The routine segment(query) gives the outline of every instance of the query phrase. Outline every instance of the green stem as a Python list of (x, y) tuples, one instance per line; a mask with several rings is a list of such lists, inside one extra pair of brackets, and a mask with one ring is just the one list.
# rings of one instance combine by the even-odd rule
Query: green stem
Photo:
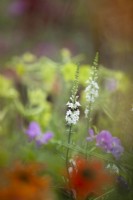
[(114, 187), (113, 189), (110, 190), (105, 193), (104, 194), (99, 196), (94, 199), (94, 200), (98, 200), (99, 199), (115, 191)]
[[(66, 159), (66, 166), (68, 177), (69, 178), (70, 178), (69, 171), (69, 162), (68, 164), (69, 156), (69, 152), (70, 148), (68, 147), (67, 146)], [(71, 139), (72, 129), (72, 125), (69, 126), (68, 140), (68, 145), (70, 145)], [(71, 195), (71, 199), (75, 199), (72, 194)], [(71, 189), (70, 185), (70, 181), (69, 184), (69, 186)]]
[[(69, 153), (70, 148), (68, 146), (67, 150), (66, 155), (66, 165), (68, 176), (69, 177), (68, 165)], [(68, 139), (68, 145), (70, 144), (71, 140), (72, 126), (71, 124), (69, 128)]]
[[(90, 120), (91, 114), (91, 109), (92, 103), (90, 103), (88, 109), (89, 109), (89, 113), (88, 118), (89, 119), (87, 125), (87, 133), (90, 128), (90, 124), (91, 118)], [(87, 158), (87, 154), (88, 146), (88, 142), (86, 142), (86, 160)]]

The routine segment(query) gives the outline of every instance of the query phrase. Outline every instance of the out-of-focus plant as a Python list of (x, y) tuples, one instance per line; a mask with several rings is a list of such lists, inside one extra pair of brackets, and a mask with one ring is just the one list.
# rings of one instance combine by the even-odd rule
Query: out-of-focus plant
[(39, 199), (37, 200), (42, 200), (46, 199), (48, 200), (52, 200), (53, 198), (52, 190), (50, 189), (51, 185), (51, 182), (50, 177), (46, 176), (48, 175), (43, 176), (43, 178), (40, 176), (39, 176), (38, 172), (43, 171), (44, 171), (44, 166), (43, 166), (40, 164), (34, 163), (30, 164), (26, 164), (16, 163), (14, 167), (13, 165), (13, 169), (9, 169), (7, 173), (7, 171), (5, 172), (7, 175), (6, 180), (4, 179), (3, 181), (5, 182), (5, 186), (1, 187), (0, 190), (0, 198), (3, 200), (7, 200), (12, 199), (10, 200), (17, 199), (34, 200)]
[[(42, 127), (47, 128), (53, 116), (57, 115), (55, 111), (51, 116), (51, 113), (53, 113), (53, 109), (58, 109), (58, 105), (63, 105), (67, 98), (68, 97), (71, 86), (73, 80), (76, 67), (77, 59), (79, 63), (80, 56), (72, 58), (70, 52), (64, 48), (61, 55), (62, 55), (60, 62), (56, 62), (46, 57), (42, 57), (38, 58), (30, 53), (26, 53), (20, 57), (14, 57), (11, 62), (7, 63), (7, 71), (9, 67), (9, 69), (13, 70), (16, 74), (17, 78), (12, 77), (12, 88), (16, 91), (17, 95), (13, 101), (15, 109), (19, 112), (21, 116), (27, 120), (32, 121), (30, 120), (36, 121), (40, 123)], [(130, 83), (128, 77), (123, 73), (119, 71), (113, 71), (100, 66), (99, 69), (99, 75), (98, 84), (100, 85), (99, 96), (95, 103), (95, 107), (93, 111), (93, 119), (100, 128), (104, 125), (106, 130), (111, 124), (113, 119), (120, 114), (113, 111), (115, 110), (116, 112), (119, 106), (111, 102), (116, 101), (121, 98), (121, 105), (123, 102), (123, 97), (127, 96), (130, 87)], [(85, 107), (85, 96), (83, 91), (86, 85), (86, 82), (91, 71), (91, 66), (86, 64), (79, 64), (80, 72), (79, 81), (79, 86), (80, 100), (82, 104), (81, 113), (81, 117), (82, 119), (82, 114)], [(6, 87), (4, 90), (7, 96), (11, 93)], [(59, 111), (60, 115), (65, 111), (64, 105)], [(118, 132), (119, 127), (119, 123), (114, 123)], [(99, 113), (103, 112), (102, 113), (103, 117), (99, 119)], [(59, 94), (63, 92), (62, 99)], [(119, 119), (122, 117), (122, 113), (119, 117)], [(5, 111), (0, 115), (3, 116)], [(111, 131), (115, 132), (115, 128)], [(2, 110), (5, 108), (1, 106)], [(118, 122), (118, 116), (116, 120)], [(8, 77), (2, 76), (4, 78)], [(66, 91), (64, 95), (64, 90)], [(106, 120), (107, 118), (111, 120)]]
[[(56, 62), (46, 57), (42, 57), (38, 58), (34, 55), (30, 53), (26, 53), (20, 57), (14, 57), (11, 62), (7, 63), (7, 71), (9, 67), (12, 70), (17, 74), (11, 79), (13, 90), (16, 90), (17, 96), (13, 101), (14, 107), (25, 120), (36, 121), (40, 123), (42, 127), (47, 128), (54, 115), (57, 119), (58, 117), (56, 113), (52, 114), (54, 109), (58, 109), (58, 105), (62, 105), (61, 109), (57, 110), (60, 114), (64, 113), (65, 109), (63, 105), (66, 100), (69, 93), (74, 76), (75, 71), (76, 67), (76, 63), (82, 58), (79, 56), (72, 58), (70, 52), (64, 48), (61, 53), (61, 58), (60, 62)], [(121, 104), (124, 103), (122, 99), (126, 97), (130, 87), (130, 82), (127, 76), (123, 73), (119, 71), (113, 71), (105, 68), (99, 65), (99, 76), (98, 83), (100, 86), (99, 94), (99, 98), (96, 99), (95, 106), (92, 112), (93, 120), (101, 130), (103, 125), (107, 130), (111, 125), (113, 118), (118, 122), (113, 122), (115, 125), (111, 131), (115, 132), (115, 128), (120, 134), (120, 120), (123, 115), (119, 114), (118, 110), (119, 106), (111, 102), (118, 101), (116, 100), (120, 98)], [(85, 107), (85, 100), (84, 89), (89, 76), (91, 72), (91, 66), (86, 64), (79, 64), (80, 71), (79, 82), (79, 86), (80, 100), (82, 104), (81, 113), (81, 117), (82, 119), (82, 114)], [(6, 91), (6, 95), (11, 94), (7, 87), (3, 90)], [(103, 118), (99, 118), (99, 113), (102, 113)], [(60, 93), (63, 93), (62, 98), (60, 98)], [(53, 120), (54, 125), (56, 120)], [(6, 78), (5, 75), (1, 77)], [(5, 114), (1, 114), (2, 117)], [(66, 91), (64, 95), (64, 90)], [(5, 108), (3, 106), (2, 110)], [(119, 115), (119, 117), (115, 118)], [(108, 116), (108, 120), (106, 120)]]
[[(132, 174), (132, 167), (128, 161), (127, 157), (132, 160), (130, 153), (128, 151), (122, 136), (125, 132), (120, 125), (121, 121), (117, 119), (121, 108), (118, 104), (118, 100), (126, 95), (130, 90), (130, 82), (127, 76), (123, 72), (109, 70), (99, 65), (97, 70), (98, 60), (97, 56), (92, 66), (85, 64), (80, 64), (79, 60), (81, 56), (72, 58), (69, 51), (63, 50), (60, 62), (56, 62), (46, 57), (42, 57), (38, 58), (30, 53), (27, 53), (20, 57), (14, 57), (7, 65), (0, 78), (0, 84), (1, 88), (0, 95), (0, 101), (1, 105), (0, 112), (1, 127), (0, 125), (1, 136), (3, 143), (0, 150), (1, 152), (7, 145), (7, 150), (4, 150), (5, 160), (3, 155), (0, 153), (1, 161), (1, 166), (7, 163), (8, 158), (10, 163), (18, 157), (25, 162), (34, 161), (48, 162), (49, 172), (52, 176), (60, 197), (64, 199), (82, 199), (82, 194), (86, 198), (99, 198), (117, 194), (116, 187), (123, 188), (122, 184), (128, 184), (132, 183), (128, 174)], [(105, 188), (105, 183), (110, 182), (114, 184), (112, 189)], [(13, 71), (13, 76), (9, 76), (8, 71)], [(88, 109), (86, 116), (85, 120), (84, 111)], [(101, 180), (103, 184), (102, 187), (98, 184)], [(14, 157), (11, 157), (11, 152), (14, 152)], [(89, 81), (86, 88), (86, 80), (90, 80)], [(124, 103), (123, 98), (120, 103)], [(88, 184), (91, 187), (88, 190)], [(107, 170), (103, 171), (107, 166)], [(79, 184), (83, 184), (81, 188)], [(66, 112), (66, 117), (63, 116)], [(67, 109), (65, 106), (67, 103)]]
[(17, 98), (18, 100), (18, 93), (16, 89), (14, 88), (13, 83), (12, 81), (5, 77), (1, 75), (0, 76), (0, 134), (5, 134), (3, 133), (8, 131), (8, 125), (9, 127), (12, 123), (10, 121), (12, 117), (13, 121), (15, 116), (14, 114), (15, 110), (14, 105), (14, 100), (15, 102)]

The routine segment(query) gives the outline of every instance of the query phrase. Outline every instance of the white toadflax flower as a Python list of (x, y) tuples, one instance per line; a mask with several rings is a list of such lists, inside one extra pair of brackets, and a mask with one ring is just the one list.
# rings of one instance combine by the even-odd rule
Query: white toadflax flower
[(86, 95), (86, 101), (91, 102), (93, 103), (98, 96), (98, 93), (99, 87), (97, 82), (93, 80), (92, 80), (88, 83), (90, 84), (86, 87), (85, 91)]
[(111, 171), (116, 173), (119, 174), (119, 168), (114, 164), (110, 165), (112, 164), (109, 164), (105, 167), (110, 170), (111, 170)]
[(80, 103), (77, 101), (74, 103), (69, 102), (66, 104), (69, 108), (74, 109), (75, 109), (80, 106)]
[(97, 82), (93, 80), (92, 79), (91, 77), (88, 85), (85, 90), (86, 103), (87, 101), (91, 106), (87, 105), (84, 114), (85, 112), (85, 116), (87, 119), (88, 115), (89, 111), (91, 111), (92, 108), (92, 103), (94, 103), (99, 94), (98, 91), (99, 91), (99, 87)]
[(88, 107), (87, 107), (84, 112), (85, 114), (86, 119), (88, 116), (89, 111)]
[(65, 105), (67, 105), (69, 109), (66, 113), (66, 117), (65, 117), (67, 124), (72, 125), (70, 124), (74, 124), (75, 125), (79, 119), (80, 112), (78, 108), (79, 108), (80, 104), (77, 100), (78, 96), (76, 96), (76, 100), (73, 104), (73, 97), (70, 98), (70, 101)]
[(68, 171), (70, 175), (73, 171), (73, 168), (71, 167), (70, 168), (69, 166)]
[(71, 125), (75, 125), (78, 122), (80, 113), (79, 108), (80, 104), (77, 99), (78, 99), (79, 96), (77, 96), (78, 88), (78, 82), (79, 70), (79, 66), (77, 66), (76, 75), (75, 73), (75, 78), (72, 90), (72, 94), (70, 98), (70, 99), (66, 105), (67, 105), (68, 109), (66, 113), (66, 115), (65, 119), (68, 125), (71, 127)]
[(73, 167), (76, 167), (76, 163), (74, 159), (70, 159), (69, 162)]
[(93, 64), (95, 65), (92, 68), (92, 69), (89, 80), (87, 82), (88, 85), (87, 86), (85, 89), (85, 96), (87, 104), (86, 108), (84, 114), (85, 112), (85, 117), (87, 118), (89, 114), (92, 109), (93, 104), (98, 96), (99, 95), (98, 90), (99, 92), (99, 87), (97, 81), (98, 76), (97, 75), (97, 58), (98, 60), (97, 55), (96, 57)]

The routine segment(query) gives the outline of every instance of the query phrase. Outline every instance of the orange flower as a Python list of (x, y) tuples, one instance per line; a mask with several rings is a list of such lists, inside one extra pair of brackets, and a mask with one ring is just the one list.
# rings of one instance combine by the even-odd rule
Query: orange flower
[(7, 173), (7, 176), (9, 184), (5, 187), (0, 189), (0, 199), (3, 200), (43, 200), (47, 199), (48, 200), (52, 200), (52, 196), (50, 193), (50, 181), (49, 177), (46, 176), (42, 177), (37, 174), (37, 172), (39, 172), (42, 166), (38, 164), (22, 165), (19, 163), (17, 163), (14, 169)]
[(9, 171), (11, 172), (7, 172), (7, 176), (10, 182), (11, 182), (15, 184), (19, 184), (20, 183), (26, 185), (26, 184), (38, 187), (43, 187), (45, 184), (45, 182), (43, 178), (40, 177), (42, 176), (38, 176), (38, 172), (42, 170), (40, 169), (43, 169), (43, 166), (39, 164), (33, 163), (35, 164), (31, 164), (23, 165), (22, 164), (18, 162), (12, 170)]
[(73, 193), (77, 200), (83, 200), (92, 195), (96, 196), (101, 194), (105, 188), (106, 185), (112, 182), (113, 179), (111, 175), (106, 171), (102, 162), (98, 160), (86, 160), (85, 158), (81, 157), (77, 157), (72, 161), (72, 165), (69, 168), (69, 178), (68, 176), (69, 182), (69, 189), (73, 191)]
[(28, 185), (20, 184), (20, 182), (17, 186), (17, 184), (12, 184), (10, 185), (6, 188), (1, 189), (0, 192), (0, 199), (5, 200), (36, 200), (36, 199), (40, 200), (44, 200), (43, 196), (44, 194), (44, 198), (46, 196), (44, 191), (42, 190), (40, 190), (34, 187), (35, 186), (29, 186), (28, 188)]

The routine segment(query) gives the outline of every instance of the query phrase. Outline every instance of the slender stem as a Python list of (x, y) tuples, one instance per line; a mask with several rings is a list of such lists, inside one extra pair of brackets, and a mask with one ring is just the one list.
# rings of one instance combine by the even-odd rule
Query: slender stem
[[(93, 68), (93, 74), (91, 78), (91, 80), (96, 81), (97, 77), (97, 73), (96, 75), (97, 71), (96, 69), (97, 67), (97, 63), (98, 55), (97, 53), (93, 63), (94, 67)], [(87, 133), (90, 128), (91, 116), (92, 105), (94, 103), (91, 101), (90, 100), (88, 107), (89, 112), (88, 116), (87, 131)], [(88, 145), (88, 141), (86, 144), (86, 158), (87, 160), (87, 155)], [(92, 93), (90, 97), (92, 100), (93, 95)]]
[(92, 200), (97, 200), (111, 193), (115, 191), (114, 187), (113, 189), (110, 190), (103, 194), (99, 196)]
[[(88, 108), (89, 108), (88, 120), (89, 118), (87, 125), (87, 133), (90, 128), (90, 124), (91, 118), (90, 120), (91, 114), (91, 108), (92, 104), (91, 101)], [(88, 146), (88, 142), (86, 142), (86, 157), (87, 159), (87, 154)]]
[[(68, 174), (69, 177), (68, 165), (69, 153), (70, 148), (68, 146), (67, 150), (66, 155), (66, 166)], [(68, 140), (68, 145), (70, 144), (71, 138), (72, 129), (72, 125), (69, 126)]]
[[(71, 148), (67, 147), (66, 158), (66, 166), (68, 177), (69, 178), (70, 178), (69, 171), (69, 164), (68, 166), (69, 154), (70, 149)], [(68, 145), (69, 145), (71, 141), (72, 127), (72, 123), (69, 127), (68, 140)], [(75, 199), (73, 196), (73, 194), (71, 194), (71, 198), (74, 199)], [(69, 183), (69, 188), (70, 186), (70, 181)]]

